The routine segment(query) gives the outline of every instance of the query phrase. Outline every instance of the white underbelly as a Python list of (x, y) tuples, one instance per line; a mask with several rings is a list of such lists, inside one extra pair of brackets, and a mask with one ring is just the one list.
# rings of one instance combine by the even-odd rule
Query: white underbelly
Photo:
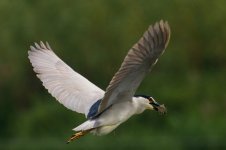
[(105, 135), (111, 132), (121, 124), (116, 124), (116, 125), (102, 126), (95, 129), (90, 132), (93, 133), (95, 135), (102, 136), (100, 135)]
[(97, 118), (95, 120), (96, 124), (99, 124), (98, 127), (91, 132), (92, 133), (96, 135), (104, 135), (109, 133), (119, 126), (120, 124), (124, 122), (134, 114), (135, 114), (135, 111), (132, 111), (135, 109), (129, 109), (134, 106), (131, 104), (132, 103), (128, 101), (126, 102), (115, 104), (107, 110)]

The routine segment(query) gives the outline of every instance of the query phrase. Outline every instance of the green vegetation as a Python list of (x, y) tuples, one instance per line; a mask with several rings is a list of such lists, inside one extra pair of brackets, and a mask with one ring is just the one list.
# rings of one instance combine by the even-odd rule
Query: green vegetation
[[(226, 94), (225, 90), (226, 76), (226, 53), (225, 49), (226, 31), (225, 24), (226, 8), (226, 1), (222, 0), (209, 1), (201, 0), (197, 1), (191, 0), (166, 0), (162, 1), (154, 0), (125, 1), (115, 0), (84, 1), (80, 0), (70, 1), (41, 0), (37, 1), (23, 0), (19, 1), (0, 0), (0, 7), (0, 122), (1, 126), (0, 133), (0, 149), (85, 149), (190, 149), (226, 149)], [(33, 42), (48, 41), (56, 53), (69, 65), (104, 90), (112, 76), (116, 72), (128, 50), (140, 37), (150, 24), (162, 19), (168, 20), (172, 31), (172, 35), (168, 48), (149, 76), (145, 79), (138, 91), (139, 94), (151, 94), (154, 98), (168, 107), (168, 116), (161, 116), (155, 112), (147, 111), (143, 114), (132, 118), (109, 135), (101, 137), (89, 135), (68, 145), (64, 142), (73, 133), (71, 129), (83, 122), (85, 117), (66, 109), (52, 98), (37, 79), (27, 57), (27, 51)]]

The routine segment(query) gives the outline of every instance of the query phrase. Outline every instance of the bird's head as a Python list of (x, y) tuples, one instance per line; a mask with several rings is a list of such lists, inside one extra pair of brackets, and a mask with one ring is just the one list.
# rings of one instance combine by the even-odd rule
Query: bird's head
[(163, 105), (165, 104), (161, 104), (161, 106), (153, 97), (144, 95), (135, 95), (135, 97), (142, 99), (143, 99), (146, 104), (147, 108), (148, 109), (155, 110), (159, 112), (161, 114), (166, 114), (167, 112), (167, 110), (165, 106)]

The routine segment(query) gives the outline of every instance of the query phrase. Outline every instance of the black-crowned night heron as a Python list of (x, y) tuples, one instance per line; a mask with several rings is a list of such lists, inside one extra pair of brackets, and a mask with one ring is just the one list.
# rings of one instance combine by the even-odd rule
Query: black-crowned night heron
[(65, 63), (53, 52), (48, 43), (40, 42), (40, 46), (35, 42), (35, 47), (31, 46), (28, 53), (30, 61), (38, 77), (42, 82), (45, 88), (62, 104), (66, 107), (76, 112), (85, 114), (87, 121), (86, 121), (72, 130), (77, 132), (67, 141), (69, 142), (82, 136), (88, 133), (92, 133), (96, 135), (103, 135), (108, 134), (133, 115), (142, 113), (145, 109), (155, 110), (166, 114), (166, 109), (164, 105), (161, 105), (155, 101), (153, 97), (142, 95), (134, 95), (138, 87), (145, 76), (155, 64), (160, 56), (164, 51), (170, 39), (170, 28), (167, 22), (161, 21), (148, 28), (139, 41), (130, 49), (121, 66), (112, 79), (105, 92), (78, 73), (73, 70)]

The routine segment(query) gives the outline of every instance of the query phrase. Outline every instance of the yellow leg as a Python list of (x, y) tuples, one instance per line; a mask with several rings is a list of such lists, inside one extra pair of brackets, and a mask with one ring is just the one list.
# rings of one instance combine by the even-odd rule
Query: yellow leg
[(78, 139), (83, 136), (90, 132), (92, 130), (84, 130), (86, 131), (81, 131), (76, 133), (71, 136), (71, 137), (67, 142), (67, 144), (74, 140)]

